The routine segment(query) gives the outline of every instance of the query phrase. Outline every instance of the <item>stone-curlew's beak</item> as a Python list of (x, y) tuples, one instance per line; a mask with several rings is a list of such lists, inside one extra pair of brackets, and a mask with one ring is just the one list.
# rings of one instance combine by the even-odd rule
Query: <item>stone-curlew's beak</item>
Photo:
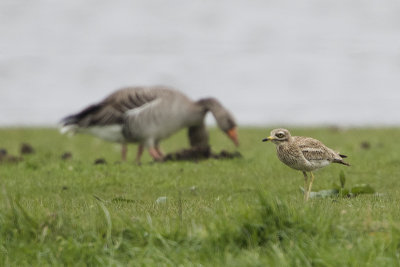
[(275, 139), (273, 136), (270, 136), (262, 140), (264, 142), (269, 141)]
[(229, 138), (233, 141), (236, 146), (239, 146), (238, 136), (236, 127), (235, 127), (231, 129), (226, 132)]

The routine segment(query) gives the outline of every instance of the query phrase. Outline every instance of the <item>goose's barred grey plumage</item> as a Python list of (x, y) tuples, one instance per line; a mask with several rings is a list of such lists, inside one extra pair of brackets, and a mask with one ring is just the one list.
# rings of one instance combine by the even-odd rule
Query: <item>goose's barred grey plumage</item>
[(159, 148), (159, 142), (182, 128), (189, 127), (188, 132), (191, 146), (201, 146), (208, 145), (208, 134), (206, 130), (204, 120), (206, 114), (209, 110), (214, 116), (218, 125), (233, 141), (237, 145), (236, 123), (230, 112), (217, 100), (213, 98), (205, 98), (196, 102), (191, 100), (185, 95), (176, 90), (162, 86), (155, 86), (151, 87), (133, 87), (117, 90), (100, 102), (89, 106), (78, 113), (68, 116), (61, 121), (63, 127), (61, 131), (86, 132), (109, 141), (123, 143), (122, 157), (125, 161), (126, 153), (126, 144), (132, 142), (139, 142), (137, 159), (139, 163), (144, 146), (148, 147), (151, 156), (156, 160), (160, 160), (163, 156)]
[[(288, 130), (281, 128), (271, 130), (271, 133), (269, 137), (262, 140), (263, 141), (272, 141), (276, 146), (277, 155), (281, 162), (294, 169), (302, 171), (305, 179), (305, 199), (308, 200), (314, 178), (312, 171), (326, 166), (332, 163), (337, 163), (349, 166), (350, 165), (342, 160), (348, 156), (346, 156), (338, 153), (329, 148), (318, 140), (308, 137), (292, 136)], [(310, 172), (312, 178), (308, 186), (307, 183), (308, 177), (306, 172)]]

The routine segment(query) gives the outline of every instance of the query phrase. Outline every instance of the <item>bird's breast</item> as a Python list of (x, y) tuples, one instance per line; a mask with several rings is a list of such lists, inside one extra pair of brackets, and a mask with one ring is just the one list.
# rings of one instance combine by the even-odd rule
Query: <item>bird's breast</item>
[(280, 161), (292, 168), (298, 170), (303, 170), (307, 164), (306, 160), (304, 158), (299, 151), (289, 146), (284, 146), (280, 145), (282, 146), (277, 146), (277, 155)]
[(124, 142), (125, 138), (122, 132), (122, 130), (123, 126), (119, 124), (114, 124), (112, 125), (96, 126), (92, 126), (85, 128), (83, 128), (79, 131), (84, 132), (86, 132), (93, 135), (108, 141), (115, 142)]

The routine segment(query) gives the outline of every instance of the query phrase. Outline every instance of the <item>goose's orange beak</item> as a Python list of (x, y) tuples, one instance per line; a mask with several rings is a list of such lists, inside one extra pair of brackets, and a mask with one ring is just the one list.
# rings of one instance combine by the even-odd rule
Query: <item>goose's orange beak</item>
[(227, 134), (232, 141), (233, 141), (236, 146), (239, 146), (238, 136), (236, 127), (233, 128), (227, 131)]

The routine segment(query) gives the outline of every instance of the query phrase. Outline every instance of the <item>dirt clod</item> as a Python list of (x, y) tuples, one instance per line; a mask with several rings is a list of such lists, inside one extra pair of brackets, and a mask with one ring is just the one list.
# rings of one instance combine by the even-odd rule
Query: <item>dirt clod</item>
[(67, 160), (72, 158), (72, 153), (70, 152), (66, 152), (62, 154), (61, 157), (62, 160)]
[(22, 143), (21, 145), (20, 152), (22, 154), (33, 154), (35, 152), (33, 148), (30, 144), (26, 143)]
[(102, 164), (106, 164), (107, 163), (105, 159), (103, 158), (99, 158), (95, 160), (94, 163), (96, 165)]
[(371, 148), (371, 144), (367, 141), (362, 141), (364, 142), (361, 142), (360, 146), (361, 148), (366, 150)]
[(0, 164), (3, 163), (16, 163), (22, 161), (22, 158), (17, 156), (9, 155), (5, 154), (7, 155), (0, 155)]
[(225, 150), (223, 150), (219, 153), (215, 153), (210, 150), (212, 149), (208, 146), (206, 147), (195, 147), (188, 149), (184, 149), (171, 153), (167, 154), (164, 158), (164, 161), (194, 161), (211, 158), (218, 159), (230, 159), (242, 157), (240, 153), (236, 151), (237, 152), (229, 152)]
[(23, 159), (20, 157), (8, 154), (7, 150), (3, 148), (0, 148), (0, 163), (15, 163), (20, 161)]
[(3, 148), (0, 148), (0, 157), (3, 157), (7, 155), (7, 150)]

